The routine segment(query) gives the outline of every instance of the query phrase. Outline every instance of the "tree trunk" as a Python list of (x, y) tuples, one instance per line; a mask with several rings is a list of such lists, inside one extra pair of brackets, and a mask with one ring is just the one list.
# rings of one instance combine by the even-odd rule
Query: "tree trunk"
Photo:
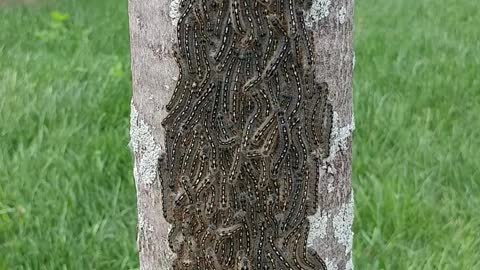
[(352, 109), (352, 85), (353, 55), (352, 46), (353, 0), (296, 0), (262, 1), (170, 0), (129, 0), (129, 6), (133, 92), (131, 107), (131, 146), (133, 151), (138, 213), (138, 245), (141, 269), (205, 269), (282, 269), (353, 269), (352, 254), (353, 193), (351, 186), (351, 137), (354, 127)]

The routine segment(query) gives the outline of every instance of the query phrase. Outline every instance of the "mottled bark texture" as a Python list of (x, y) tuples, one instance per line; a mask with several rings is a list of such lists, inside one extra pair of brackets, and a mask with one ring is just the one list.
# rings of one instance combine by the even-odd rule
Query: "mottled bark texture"
[(255, 1), (173, 0), (129, 0), (133, 84), (131, 127), (131, 144), (135, 159), (134, 173), (138, 200), (138, 241), (141, 269), (223, 269), (352, 269), (352, 245), (353, 195), (351, 189), (351, 136), (353, 129), (351, 80), (353, 67), (352, 26), (353, 3), (349, 0), (329, 1), (278, 0), (267, 4)]

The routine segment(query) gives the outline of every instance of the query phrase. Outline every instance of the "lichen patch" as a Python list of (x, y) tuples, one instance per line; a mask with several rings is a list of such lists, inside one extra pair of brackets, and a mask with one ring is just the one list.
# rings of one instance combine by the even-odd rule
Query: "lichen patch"
[(178, 20), (180, 16), (180, 1), (182, 0), (172, 0), (172, 2), (170, 4), (170, 10), (169, 15), (172, 20), (172, 24), (175, 28), (177, 26)]
[(305, 22), (306, 20), (306, 25), (311, 28), (313, 28), (316, 23), (325, 18), (329, 16), (330, 12), (331, 0), (313, 0), (312, 4), (311, 9), (307, 12)]
[(151, 185), (155, 181), (157, 174), (158, 159), (162, 148), (155, 141), (149, 126), (141, 118), (140, 120), (137, 110), (132, 102), (131, 108), (130, 137), (130, 142), (129, 144), (135, 156), (134, 172), (134, 176), (137, 186), (141, 182)]

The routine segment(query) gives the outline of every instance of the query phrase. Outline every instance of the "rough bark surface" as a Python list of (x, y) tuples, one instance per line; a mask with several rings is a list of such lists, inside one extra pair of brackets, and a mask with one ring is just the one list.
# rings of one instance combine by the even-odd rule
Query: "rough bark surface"
[[(159, 174), (159, 157), (166, 151), (165, 142), (165, 132), (160, 122), (167, 116), (166, 106), (170, 100), (179, 75), (179, 69), (174, 57), (172, 47), (176, 40), (176, 23), (180, 15), (179, 3), (175, 0), (129, 0), (129, 6), (133, 83), (133, 90), (131, 124), (131, 145), (135, 158), (134, 175), (137, 189), (138, 207), (138, 241), (141, 269), (170, 269), (175, 257), (168, 244), (168, 236), (171, 226), (165, 219), (162, 210), (162, 189)], [(352, 245), (353, 195), (351, 189), (351, 135), (353, 130), (352, 99), (351, 87), (353, 63), (352, 40), (352, 29), (353, 3), (349, 0), (328, 1), (324, 0), (314, 0), (305, 17), (306, 25), (314, 31), (315, 51), (315, 77), (318, 82), (326, 82), (329, 87), (329, 102), (333, 107), (333, 126), (331, 136), (330, 155), (322, 160), (319, 176), (319, 203), (316, 214), (308, 217), (310, 224), (307, 246), (315, 250), (324, 260), (328, 269), (352, 269), (351, 253)]]

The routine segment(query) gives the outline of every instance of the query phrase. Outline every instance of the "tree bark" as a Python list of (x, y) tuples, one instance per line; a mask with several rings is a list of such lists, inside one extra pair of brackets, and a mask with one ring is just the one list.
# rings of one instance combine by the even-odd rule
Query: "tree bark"
[[(162, 164), (167, 147), (167, 132), (162, 124), (168, 114), (166, 107), (170, 100), (180, 75), (179, 67), (174, 56), (177, 39), (177, 30), (176, 25), (181, 15), (180, 0), (129, 0), (130, 35), (133, 95), (131, 105), (131, 139), (130, 144), (134, 157), (134, 176), (137, 190), (138, 230), (138, 246), (141, 269), (171, 269), (177, 255), (170, 249), (168, 236), (172, 226), (163, 213), (165, 199), (162, 192), (162, 175), (170, 169)], [(307, 217), (309, 221), (308, 237), (306, 243), (307, 247), (313, 249), (324, 261), (328, 270), (353, 269), (352, 254), (353, 192), (351, 186), (351, 137), (354, 127), (352, 108), (352, 75), (354, 58), (352, 46), (353, 14), (353, 0), (314, 0), (303, 15), (307, 31), (313, 31), (315, 81), (328, 84), (328, 103), (333, 107), (327, 157), (323, 155), (318, 164), (318, 199), (315, 213)]]

